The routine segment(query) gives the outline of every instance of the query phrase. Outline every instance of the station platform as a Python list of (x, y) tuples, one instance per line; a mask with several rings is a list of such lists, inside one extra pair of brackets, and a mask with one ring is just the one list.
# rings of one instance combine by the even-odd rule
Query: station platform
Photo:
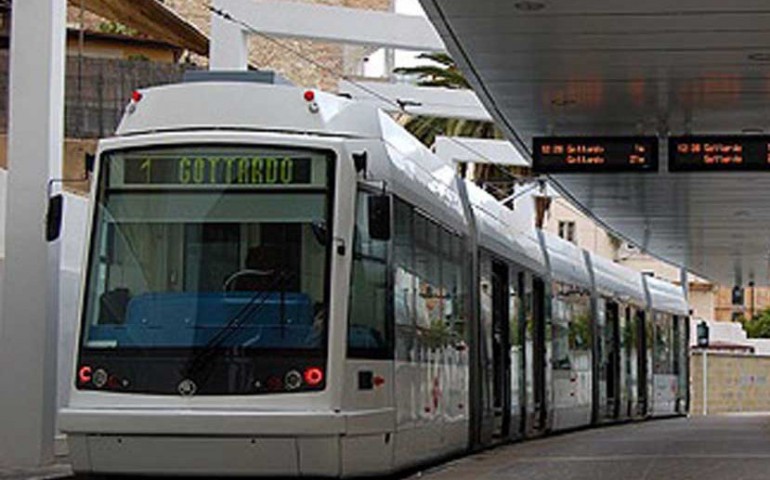
[(6, 468), (0, 467), (0, 480), (49, 480), (72, 477), (72, 468), (66, 463), (57, 463), (47, 467), (34, 469), (12, 468)]
[(469, 479), (510, 480), (614, 480), (618, 479), (641, 480), (663, 479), (674, 480), (765, 480), (770, 478), (770, 414), (765, 415), (702, 417), (670, 419), (582, 431), (505, 446), (453, 461), (414, 475), (410, 479), (431, 480), (462, 480)]

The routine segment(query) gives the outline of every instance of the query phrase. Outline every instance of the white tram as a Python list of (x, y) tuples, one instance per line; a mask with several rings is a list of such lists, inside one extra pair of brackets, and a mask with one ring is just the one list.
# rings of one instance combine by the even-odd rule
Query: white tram
[(70, 396), (60, 415), (60, 426), (67, 435), (75, 471), (82, 474), (281, 475), (347, 476), (383, 474), (507, 440), (617, 420), (687, 413), (687, 307), (680, 289), (598, 258), (530, 226), (531, 220), (500, 206), (483, 191), (456, 178), (453, 166), (442, 162), (385, 114), (368, 105), (318, 92), (247, 82), (200, 82), (153, 88), (135, 95), (115, 136), (100, 142), (94, 181), (87, 261), (83, 280), (78, 349), (74, 352)]

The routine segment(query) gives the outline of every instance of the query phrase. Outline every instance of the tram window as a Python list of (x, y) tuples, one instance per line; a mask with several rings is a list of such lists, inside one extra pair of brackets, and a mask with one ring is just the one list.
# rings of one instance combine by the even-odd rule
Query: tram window
[(465, 284), (464, 268), (463, 243), (460, 237), (444, 232), (442, 245), (448, 246), (443, 250), (441, 274), (445, 300), (444, 305), (444, 318), (451, 329), (454, 342), (467, 342), (466, 334), (467, 328), (466, 306), (467, 302)]
[[(87, 349), (113, 350), (140, 348), (174, 349), (180, 352), (209, 345), (230, 321), (249, 305), (248, 315), (220, 346), (224, 348), (243, 347), (250, 349), (321, 349), (326, 331), (327, 249), (313, 233), (313, 224), (327, 222), (328, 198), (325, 182), (330, 159), (324, 154), (301, 152), (315, 184), (301, 190), (284, 185), (261, 189), (250, 185), (211, 184), (204, 187), (174, 184), (169, 188), (165, 176), (149, 187), (128, 182), (129, 153), (118, 152), (105, 156), (99, 183), (84, 316), (83, 343)], [(161, 149), (140, 153), (152, 159), (159, 175), (190, 151), (243, 154), (243, 147), (188, 147)], [(141, 154), (132, 151), (131, 158)]]
[(564, 284), (555, 284), (556, 295), (553, 304), (553, 362), (554, 368), (564, 370), (589, 368), (591, 343), (590, 320), (591, 311), (590, 304), (590, 296), (584, 291), (576, 287)]
[(422, 329), (433, 337), (440, 336), (444, 328), (443, 315), (443, 292), (441, 287), (440, 270), (439, 239), (439, 226), (419, 214), (415, 218), (415, 272), (418, 284), (415, 313), (416, 326)]
[(654, 318), (654, 332), (653, 373), (658, 374), (674, 374), (673, 321), (672, 316), (664, 313), (656, 312)]
[(464, 271), (465, 259), (462, 239), (420, 213), (402, 200), (394, 199), (393, 269), (393, 296), (396, 333), (396, 358), (414, 360), (428, 349), (466, 342), (467, 320), (465, 311), (468, 291)]
[(412, 209), (401, 200), (395, 199), (395, 205), (393, 245), (394, 283), (394, 311), (396, 324), (411, 325), (414, 308), (414, 291), (413, 240)]
[(387, 326), (387, 304), (388, 300), (387, 281), (387, 242), (371, 238), (368, 228), (369, 224), (367, 202), (368, 193), (359, 193), (357, 201), (353, 256), (353, 268), (351, 282), (348, 339), (349, 356), (360, 358), (387, 358), (390, 354)]
[(413, 243), (414, 236), (413, 229), (413, 209), (400, 199), (394, 198), (393, 263), (393, 305), (395, 325), (395, 357), (403, 360), (414, 359), (416, 354), (416, 336), (413, 323), (415, 295), (414, 258)]

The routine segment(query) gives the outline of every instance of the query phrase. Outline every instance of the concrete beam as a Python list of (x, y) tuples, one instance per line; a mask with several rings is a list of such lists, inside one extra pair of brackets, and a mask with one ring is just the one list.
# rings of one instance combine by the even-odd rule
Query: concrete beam
[(211, 34), (212, 38), (210, 51), (209, 64), (211, 70), (237, 70), (246, 71), (249, 65), (248, 48), (248, 35), (239, 25), (223, 18), (215, 13), (211, 14)]
[[(424, 17), (369, 10), (286, 1), (264, 0), (214, 0), (214, 6), (252, 29), (264, 34), (276, 37), (284, 37), (333, 42), (355, 45), (368, 45), (380, 47), (430, 52), (445, 51), (444, 43), (430, 22)], [(225, 48), (220, 49), (217, 45), (221, 40), (226, 44), (234, 38), (234, 34), (224, 29), (214, 28), (214, 18), (220, 16), (213, 12), (212, 17), (211, 59), (212, 68), (221, 65), (232, 66), (236, 57), (229, 54)], [(248, 31), (242, 24), (236, 28)]]
[(0, 466), (32, 468), (53, 462), (54, 428), (56, 397), (56, 336), (58, 293), (58, 246), (50, 247), (44, 240), (44, 221), (47, 203), (46, 189), (49, 177), (60, 177), (63, 145), (63, 136), (66, 3), (59, 0), (26, 0), (14, 2), (12, 16), (10, 66), (10, 86), (6, 250), (2, 308), (0, 323), (0, 431)]
[(427, 87), (420, 87), (408, 84), (400, 84), (368, 81), (357, 82), (353, 83), (342, 79), (339, 83), (339, 92), (350, 95), (354, 99), (375, 102), (379, 108), (389, 112), (400, 112), (402, 108), (409, 114), (448, 118), (453, 118), (482, 121), (492, 121), (492, 118), (472, 90), (467, 90)]
[(518, 152), (509, 141), (503, 140), (437, 136), (434, 146), (436, 155), (447, 161), (455, 162), (490, 163), (510, 166), (529, 167), (530, 165), (527, 159)]

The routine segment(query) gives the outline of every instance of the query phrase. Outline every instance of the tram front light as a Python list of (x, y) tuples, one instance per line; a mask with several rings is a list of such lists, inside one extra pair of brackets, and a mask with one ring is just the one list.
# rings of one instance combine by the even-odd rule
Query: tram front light
[(109, 378), (108, 373), (103, 369), (101, 368), (96, 370), (93, 374), (93, 378), (92, 382), (97, 388), (101, 388), (107, 385), (108, 379)]
[(284, 383), (287, 390), (295, 390), (301, 387), (303, 378), (299, 372), (295, 370), (290, 370), (285, 376)]
[(311, 113), (318, 113), (319, 107), (315, 100), (315, 93), (311, 90), (306, 90), (303, 95), (304, 100), (308, 103), (308, 108)]
[(323, 380), (324, 375), (322, 369), (315, 367), (308, 367), (304, 372), (304, 378), (306, 383), (310, 386), (314, 387), (319, 385)]
[(281, 378), (276, 376), (272, 376), (268, 378), (266, 383), (267, 385), (268, 390), (273, 391), (275, 391), (282, 390), (284, 386)]

